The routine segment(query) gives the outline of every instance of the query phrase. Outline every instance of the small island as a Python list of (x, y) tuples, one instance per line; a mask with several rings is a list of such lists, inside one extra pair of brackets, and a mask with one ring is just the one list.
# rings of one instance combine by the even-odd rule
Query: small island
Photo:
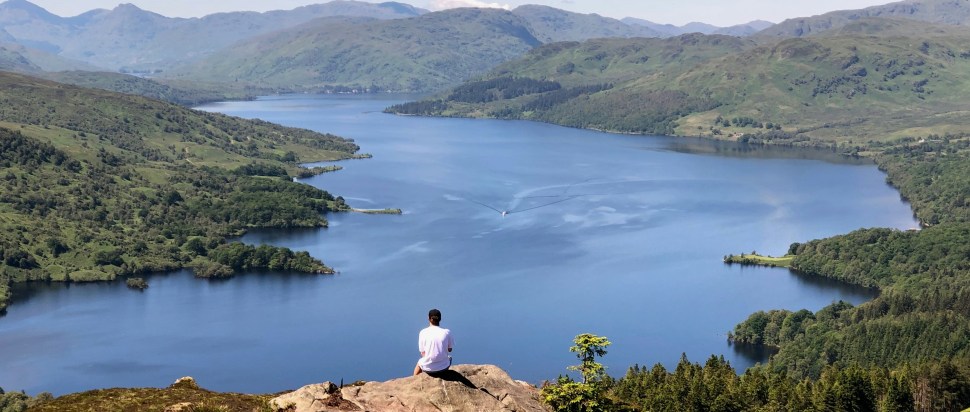
[(141, 291), (145, 290), (149, 286), (147, 282), (144, 278), (137, 277), (133, 277), (126, 280), (127, 287)]

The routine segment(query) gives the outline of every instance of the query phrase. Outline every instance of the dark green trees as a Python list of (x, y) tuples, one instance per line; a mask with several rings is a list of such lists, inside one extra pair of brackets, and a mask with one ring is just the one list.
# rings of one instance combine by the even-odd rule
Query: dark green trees
[(560, 376), (555, 384), (547, 384), (542, 387), (541, 392), (542, 399), (556, 411), (565, 412), (587, 412), (610, 411), (615, 410), (613, 403), (605, 395), (610, 379), (605, 372), (605, 367), (596, 361), (596, 357), (603, 357), (607, 352), (605, 348), (611, 344), (607, 338), (590, 334), (582, 334), (575, 337), (574, 346), (570, 347), (570, 351), (575, 353), (580, 361), (580, 365), (570, 366), (569, 369), (580, 372), (583, 378), (583, 382), (577, 382), (566, 376)]

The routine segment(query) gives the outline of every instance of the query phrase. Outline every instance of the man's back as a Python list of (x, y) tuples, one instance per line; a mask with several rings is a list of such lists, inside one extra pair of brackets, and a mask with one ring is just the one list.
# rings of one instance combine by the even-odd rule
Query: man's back
[(450, 363), (448, 356), (448, 352), (453, 348), (454, 343), (449, 330), (438, 326), (432, 325), (420, 331), (419, 336), (419, 350), (423, 355), (418, 364), (422, 370), (433, 372), (443, 370), (449, 367)]

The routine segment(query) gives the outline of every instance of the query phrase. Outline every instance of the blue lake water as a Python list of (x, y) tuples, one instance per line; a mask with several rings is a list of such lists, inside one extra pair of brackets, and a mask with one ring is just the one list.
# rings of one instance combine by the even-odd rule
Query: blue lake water
[(373, 159), (340, 162), (345, 169), (303, 181), (344, 197), (355, 208), (402, 208), (404, 215), (331, 214), (329, 229), (260, 231), (246, 235), (242, 240), (306, 250), (341, 272), (336, 277), (252, 272), (226, 281), (196, 280), (186, 271), (149, 276), (150, 288), (141, 293), (127, 289), (123, 283), (28, 285), (0, 323), (0, 388), (59, 394), (101, 387), (164, 386), (188, 374), (207, 388), (223, 391), (274, 392), (322, 381), (384, 380), (409, 374), (417, 357), (416, 340), (429, 308), (439, 308), (456, 338), (455, 362), (496, 364), (523, 381), (553, 379), (576, 360), (568, 350), (574, 335), (587, 332), (607, 336), (613, 343), (603, 361), (613, 375), (622, 375), (632, 364), (676, 363), (682, 353), (700, 363), (712, 354), (723, 355), (741, 370), (764, 358), (764, 352), (728, 345), (725, 334), (755, 310), (817, 308), (841, 299), (858, 304), (874, 297), (873, 291), (773, 269), (723, 265), (723, 255), (744, 252), (783, 254), (791, 243), (843, 233), (863, 227), (916, 228), (911, 211), (872, 164), (841, 161), (831, 154), (754, 148), (682, 138), (613, 135), (531, 122), (403, 117), (382, 114), (380, 110), (396, 101), (376, 97), (287, 96), (209, 105), (202, 109), (333, 133), (355, 139)]

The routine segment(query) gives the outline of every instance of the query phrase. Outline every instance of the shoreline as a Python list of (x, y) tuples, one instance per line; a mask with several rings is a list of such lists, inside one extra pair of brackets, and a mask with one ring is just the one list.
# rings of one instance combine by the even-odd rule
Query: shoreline
[(750, 253), (748, 254), (742, 253), (738, 255), (731, 254), (724, 257), (724, 263), (730, 265), (735, 264), (739, 264), (743, 266), (758, 266), (784, 268), (791, 269), (791, 264), (795, 256), (796, 255), (786, 255), (779, 257), (775, 257)]
[(365, 214), (380, 215), (402, 215), (403, 213), (401, 209), (394, 208), (376, 209), (367, 209), (350, 208), (350, 210), (348, 211)]

